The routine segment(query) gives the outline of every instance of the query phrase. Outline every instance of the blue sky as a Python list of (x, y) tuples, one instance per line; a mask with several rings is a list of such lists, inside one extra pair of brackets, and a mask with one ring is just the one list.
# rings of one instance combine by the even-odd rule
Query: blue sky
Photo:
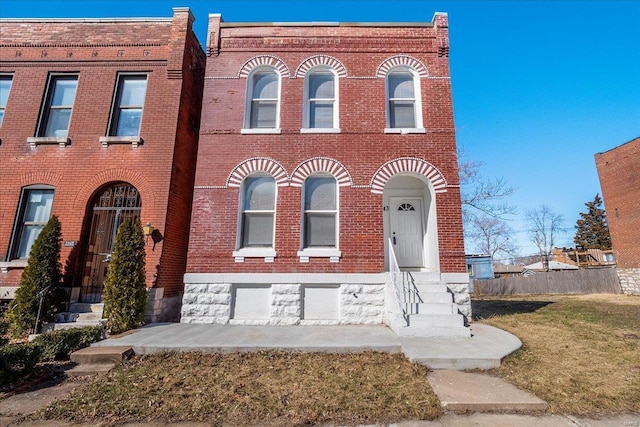
[(196, 18), (195, 30), (201, 42), (205, 44), (208, 13), (221, 13), (226, 22), (261, 21), (431, 21), (435, 11), (447, 12), (449, 16), (451, 51), (450, 56), (457, 140), (468, 159), (483, 162), (482, 175), (504, 179), (517, 190), (508, 201), (518, 207), (518, 214), (510, 220), (523, 255), (537, 251), (529, 239), (523, 218), (526, 211), (545, 204), (564, 216), (567, 232), (558, 242), (559, 246), (571, 245), (576, 219), (600, 189), (594, 158), (595, 153), (609, 150), (640, 135), (640, 1), (471, 1), (365, 0), (357, 1), (327, 0), (302, 1), (232, 0), (219, 1), (207, 0), (0, 0), (0, 18), (83, 17), (171, 17), (173, 7), (189, 6)]

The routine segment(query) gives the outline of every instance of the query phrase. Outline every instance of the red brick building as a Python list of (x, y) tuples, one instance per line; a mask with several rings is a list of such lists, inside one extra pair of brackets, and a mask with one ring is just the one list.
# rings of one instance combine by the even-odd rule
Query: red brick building
[(618, 274), (622, 288), (625, 293), (640, 295), (640, 138), (636, 138), (628, 142), (603, 153), (596, 154), (595, 159), (606, 209), (613, 250), (615, 256)]
[[(292, 324), (389, 323), (400, 314), (391, 280), (394, 270), (410, 270), (424, 292), (444, 293), (430, 300), (444, 321), (429, 323), (437, 327), (460, 327), (458, 311), (470, 315), (461, 215), (460, 195), (449, 67), (448, 23), (446, 14), (436, 13), (433, 22), (409, 24), (377, 23), (224, 23), (220, 15), (210, 14), (202, 117), (182, 318), (182, 322), (256, 324)], [(447, 287), (455, 293), (457, 305), (453, 304)], [(399, 262), (393, 263), (389, 245)]]
[(6, 19), (1, 21), (0, 54), (0, 298), (9, 298), (18, 284), (33, 241), (50, 216), (57, 215), (61, 221), (63, 237), (62, 259), (66, 284), (72, 288), (71, 301), (99, 302), (103, 282), (116, 228), (126, 217), (137, 217), (156, 228), (147, 241), (148, 318), (152, 320), (177, 319), (183, 286), (196, 160), (205, 56), (192, 30), (193, 17), (188, 8), (175, 8), (172, 18), (143, 19)]

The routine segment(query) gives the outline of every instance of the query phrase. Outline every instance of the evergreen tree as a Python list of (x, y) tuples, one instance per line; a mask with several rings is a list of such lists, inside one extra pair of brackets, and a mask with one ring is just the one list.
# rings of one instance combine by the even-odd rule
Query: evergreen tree
[(118, 228), (114, 244), (114, 248), (108, 268), (103, 291), (104, 313), (107, 320), (107, 328), (111, 334), (120, 333), (140, 325), (143, 321), (146, 302), (145, 269), (145, 245), (142, 228), (139, 219), (134, 220), (126, 219)]
[(611, 242), (605, 210), (602, 207), (602, 200), (597, 193), (593, 201), (585, 203), (588, 209), (587, 212), (580, 213), (580, 218), (576, 223), (576, 234), (574, 238), (574, 242), (576, 246), (580, 246), (584, 249), (596, 249), (607, 250), (611, 249)]
[(17, 337), (33, 331), (36, 325), (40, 301), (40, 294), (44, 293), (39, 322), (50, 321), (62, 302), (60, 250), (61, 234), (61, 225), (56, 215), (52, 216), (40, 233), (31, 248), (27, 265), (23, 272), (14, 300), (10, 304), (5, 316), (10, 323), (9, 329), (13, 336)]

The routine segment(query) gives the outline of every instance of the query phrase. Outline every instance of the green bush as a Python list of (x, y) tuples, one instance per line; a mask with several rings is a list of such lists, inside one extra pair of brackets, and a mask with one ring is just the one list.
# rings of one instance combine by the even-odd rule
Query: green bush
[(133, 221), (126, 219), (119, 227), (115, 238), (114, 247), (103, 289), (104, 314), (107, 321), (107, 330), (113, 334), (118, 334), (138, 326), (143, 322), (146, 302), (145, 269), (145, 243), (142, 229), (139, 219)]
[(9, 345), (0, 346), (0, 389), (7, 387), (11, 382), (20, 377), (28, 374), (32, 372), (39, 361), (42, 349), (39, 345), (32, 343), (25, 344)]
[(8, 321), (0, 316), (0, 346), (7, 344), (9, 340), (7, 336), (9, 325)]
[(45, 292), (39, 322), (51, 321), (61, 302), (60, 297), (61, 265), (60, 260), (61, 226), (57, 216), (52, 216), (38, 236), (31, 249), (27, 265), (24, 270), (14, 299), (9, 305), (5, 317), (10, 323), (10, 332), (15, 337), (23, 336), (41, 326), (36, 324), (40, 300), (40, 293)]
[(104, 329), (99, 326), (89, 326), (87, 327), (66, 329), (64, 330), (56, 330), (38, 335), (32, 343), (37, 345), (42, 349), (41, 361), (45, 361), (64, 360), (69, 359), (71, 353), (103, 339), (104, 335)]

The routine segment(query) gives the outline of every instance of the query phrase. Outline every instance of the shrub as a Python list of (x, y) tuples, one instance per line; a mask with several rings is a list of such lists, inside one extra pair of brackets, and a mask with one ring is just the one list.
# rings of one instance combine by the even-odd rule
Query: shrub
[(69, 359), (71, 353), (80, 349), (87, 347), (93, 343), (101, 340), (104, 336), (104, 329), (100, 326), (88, 326), (88, 327), (65, 329), (66, 330), (56, 330), (39, 335), (32, 342), (40, 347), (42, 352), (40, 361), (45, 361), (64, 360)]
[(32, 372), (40, 359), (41, 349), (39, 345), (32, 343), (26, 344), (0, 346), (0, 389), (4, 388), (16, 379)]
[(37, 329), (36, 321), (38, 314), (40, 299), (40, 293), (44, 291), (44, 296), (39, 323), (51, 320), (61, 302), (60, 297), (61, 264), (60, 259), (61, 226), (57, 216), (52, 216), (38, 236), (31, 249), (27, 265), (23, 273), (14, 299), (10, 304), (5, 316), (10, 323), (10, 332), (15, 337), (22, 336)]
[(0, 317), (0, 346), (7, 344), (9, 340), (8, 339), (7, 334), (9, 326), (9, 324), (6, 319)]
[(146, 301), (145, 270), (145, 244), (141, 225), (139, 219), (133, 221), (126, 219), (119, 227), (115, 238), (114, 247), (103, 289), (104, 314), (107, 320), (107, 328), (110, 333), (117, 334), (133, 328), (141, 324), (143, 320)]

